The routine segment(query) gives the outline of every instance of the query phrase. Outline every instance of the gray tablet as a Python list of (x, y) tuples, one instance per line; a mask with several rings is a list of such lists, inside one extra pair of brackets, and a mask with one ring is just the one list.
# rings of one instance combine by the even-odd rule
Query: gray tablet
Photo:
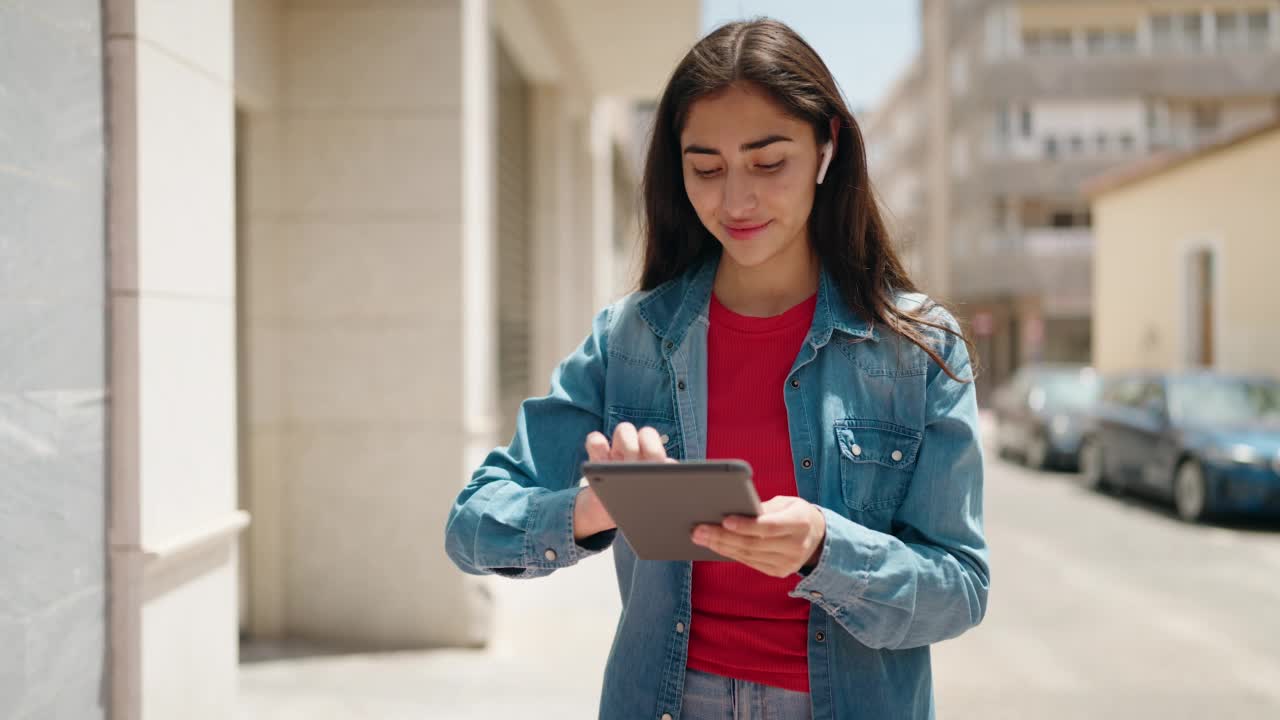
[(647, 560), (681, 561), (692, 560), (725, 560), (729, 559), (691, 542), (692, 529), (699, 523), (719, 523), (728, 515), (757, 516), (763, 511), (753, 484), (750, 464), (739, 460), (715, 460), (672, 463), (638, 462), (584, 463), (584, 476), (639, 558)]

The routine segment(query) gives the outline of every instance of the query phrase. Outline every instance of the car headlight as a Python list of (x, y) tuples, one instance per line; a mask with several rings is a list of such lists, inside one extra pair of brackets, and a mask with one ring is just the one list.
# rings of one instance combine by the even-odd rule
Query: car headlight
[(1211, 447), (1206, 455), (1211, 459), (1223, 462), (1231, 462), (1240, 464), (1253, 465), (1264, 464), (1265, 460), (1261, 453), (1254, 447), (1243, 443), (1236, 443), (1229, 445)]

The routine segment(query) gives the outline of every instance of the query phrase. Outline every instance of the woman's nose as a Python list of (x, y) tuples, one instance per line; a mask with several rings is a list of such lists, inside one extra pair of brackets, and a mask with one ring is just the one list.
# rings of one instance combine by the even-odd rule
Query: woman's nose
[(744, 173), (729, 173), (723, 187), (722, 208), (732, 219), (746, 219), (755, 208), (757, 201), (755, 189), (753, 180)]

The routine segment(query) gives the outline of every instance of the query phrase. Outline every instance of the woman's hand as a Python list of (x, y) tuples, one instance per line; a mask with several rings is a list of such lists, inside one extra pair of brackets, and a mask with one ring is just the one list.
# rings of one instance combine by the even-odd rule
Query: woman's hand
[[(677, 462), (668, 458), (658, 432), (653, 427), (645, 427), (638, 430), (632, 423), (623, 422), (616, 426), (612, 442), (601, 432), (593, 432), (588, 435), (585, 445), (590, 462), (635, 461)], [(578, 540), (617, 527), (589, 485), (578, 494), (574, 510), (574, 539)]]
[(818, 507), (798, 497), (778, 496), (762, 503), (763, 513), (757, 518), (738, 516), (727, 517), (721, 525), (702, 524), (695, 527), (693, 541), (731, 559), (738, 561), (767, 575), (781, 578), (794, 574), (803, 566), (816, 564), (822, 550), (826, 529), (825, 517)]

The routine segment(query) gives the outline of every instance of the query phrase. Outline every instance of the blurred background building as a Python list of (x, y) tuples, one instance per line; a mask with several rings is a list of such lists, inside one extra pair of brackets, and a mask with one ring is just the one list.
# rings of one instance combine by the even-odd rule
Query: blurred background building
[(1280, 368), (1280, 323), (1276, 321), (1274, 270), (1280, 266), (1280, 245), (1275, 224), (1280, 183), (1280, 122), (1273, 121), (1197, 149), (1165, 154), (1095, 179), (1085, 188), (1092, 199), (1097, 245), (1094, 261), (1096, 367), (1105, 372), (1210, 368), (1232, 373), (1275, 375)]
[(682, 0), (441, 0), (429, 2), (254, 0), (18, 2), (0, 3), (0, 250), (0, 326), (11, 341), (0, 355), (0, 512), (0, 646), (0, 717), (228, 718), (234, 715), (238, 633), (250, 639), (290, 638), (364, 649), (482, 645), (490, 635), (486, 582), (457, 573), (442, 551), (443, 520), (455, 495), (483, 454), (510, 435), (519, 399), (544, 392), (553, 365), (582, 339), (594, 310), (625, 290), (636, 230), (631, 206), (638, 178), (636, 101), (651, 101), (698, 31), (698, 6)]
[(1022, 363), (1037, 361), (1089, 361), (1092, 345), (1094, 228), (1089, 202), (1079, 189), (1084, 179), (1161, 151), (1194, 148), (1280, 114), (1280, 3), (1275, 0), (1021, 0), (922, 0), (922, 53), (866, 123), (873, 175), (914, 268), (928, 292), (957, 304), (977, 342), (987, 379), (979, 387), (981, 401)]

